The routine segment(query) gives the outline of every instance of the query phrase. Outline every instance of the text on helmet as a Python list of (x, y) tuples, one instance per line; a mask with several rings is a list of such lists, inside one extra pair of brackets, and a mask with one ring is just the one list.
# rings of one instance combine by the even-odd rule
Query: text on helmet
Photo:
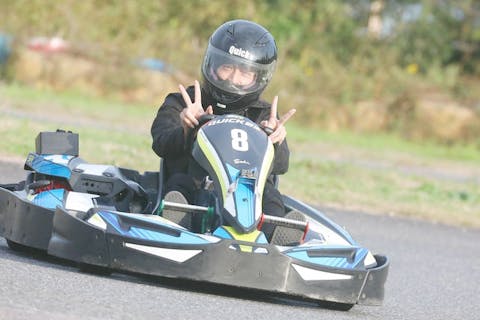
[(253, 60), (253, 55), (247, 50), (241, 49), (243, 48), (238, 48), (232, 45), (229, 49), (229, 53), (233, 55), (239, 56), (243, 58), (251, 60), (252, 58)]

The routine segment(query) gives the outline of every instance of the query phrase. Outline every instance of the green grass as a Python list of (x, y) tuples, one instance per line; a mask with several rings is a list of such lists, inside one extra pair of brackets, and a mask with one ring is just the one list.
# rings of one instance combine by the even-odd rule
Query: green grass
[(289, 140), (304, 143), (315, 143), (320, 141), (341, 146), (347, 146), (359, 148), (372, 152), (381, 152), (388, 151), (405, 152), (410, 154), (428, 159), (445, 159), (472, 162), (480, 162), (480, 141), (476, 144), (472, 143), (468, 144), (458, 144), (452, 145), (440, 144), (433, 141), (421, 141), (423, 142), (410, 141), (393, 134), (379, 133), (357, 133), (349, 131), (332, 132), (324, 131), (314, 128), (305, 128), (294, 122), (294, 124), (289, 125)]
[[(397, 136), (385, 134), (358, 134), (346, 131), (333, 133), (314, 128), (306, 128), (292, 119), (287, 125), (291, 159), (289, 172), (281, 178), (280, 188), (282, 192), (290, 194), (312, 204), (357, 210), (382, 214), (409, 216), (456, 225), (480, 227), (480, 153), (477, 145), (462, 145), (446, 146), (432, 142), (416, 143), (404, 140)], [(151, 149), (150, 125), (157, 111), (157, 106), (127, 104), (118, 101), (87, 97), (78, 93), (45, 91), (14, 85), (0, 85), (0, 112), (1, 124), (0, 155), (23, 159), (27, 153), (34, 150), (34, 140), (39, 131), (55, 131), (58, 127), (80, 133), (80, 156), (89, 162), (113, 164), (142, 171), (158, 170), (159, 159)], [(449, 179), (441, 178), (444, 173)]]
[(39, 131), (54, 131), (59, 128), (76, 132), (80, 134), (80, 149), (81, 157), (90, 162), (99, 163), (109, 163), (126, 167), (133, 167), (141, 171), (148, 170), (157, 170), (159, 161), (157, 156), (151, 150), (151, 139), (149, 133), (151, 122), (157, 110), (156, 106), (147, 106), (128, 104), (113, 100), (108, 100), (90, 97), (73, 92), (64, 92), (60, 93), (34, 89), (17, 85), (0, 86), (0, 94), (1, 98), (0, 113), (2, 120), (0, 133), (4, 138), (0, 140), (0, 153), (11, 156), (22, 157), (35, 148), (35, 138)]
[(314, 161), (310, 160), (298, 161), (293, 157), (290, 172), (295, 174), (286, 175), (281, 181), (281, 187), (286, 193), (301, 197), (306, 201), (333, 207), (395, 215), (418, 217), (434, 221), (456, 225), (473, 226), (480, 227), (480, 187), (478, 183), (468, 182), (445, 181), (407, 174), (390, 170), (379, 170), (328, 161)]
[(158, 158), (151, 149), (151, 139), (148, 133), (131, 132), (128, 130), (113, 130), (101, 125), (89, 127), (83, 126), (76, 127), (71, 125), (66, 128), (61, 122), (51, 121), (34, 121), (27, 119), (19, 119), (14, 117), (2, 115), (0, 110), (0, 114), (4, 125), (0, 127), (0, 135), (5, 138), (0, 140), (0, 154), (17, 157), (24, 157), (30, 152), (35, 150), (35, 138), (40, 131), (54, 131), (58, 128), (68, 129), (80, 134), (80, 156), (89, 162), (98, 163), (108, 163), (130, 168), (134, 168), (141, 171), (151, 170), (158, 170), (158, 166), (159, 162)]
[(13, 101), (16, 112), (27, 112), (32, 115), (42, 116), (54, 114), (63, 115), (65, 119), (73, 119), (78, 118), (84, 122), (100, 122), (105, 125), (111, 127), (120, 127), (124, 126), (138, 130), (138, 125), (144, 122), (145, 117), (149, 115), (153, 117), (156, 111), (155, 107), (138, 104), (127, 104), (118, 100), (113, 99), (107, 100), (84, 95), (80, 93), (71, 91), (61, 92), (56, 92), (48, 90), (41, 90), (13, 84), (14, 85), (0, 85), (0, 96), (8, 102)]

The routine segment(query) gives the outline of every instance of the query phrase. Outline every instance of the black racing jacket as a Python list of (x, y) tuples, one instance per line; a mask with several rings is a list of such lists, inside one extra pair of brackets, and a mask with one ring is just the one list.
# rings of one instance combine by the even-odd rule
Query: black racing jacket
[[(181, 172), (188, 173), (188, 165), (191, 158), (190, 151), (186, 148), (183, 128), (180, 118), (180, 113), (186, 106), (181, 93), (171, 93), (166, 97), (164, 102), (159, 109), (151, 127), (151, 134), (153, 139), (152, 148), (158, 156), (164, 159), (167, 179), (173, 174)], [(289, 151), (286, 139), (280, 144), (274, 144), (275, 154), (271, 175), (277, 175), (286, 173), (289, 165)], [(262, 121), (266, 120), (270, 117), (271, 105), (265, 101), (259, 100), (249, 106), (239, 114), (247, 117), (258, 124)], [(202, 89), (202, 105), (206, 109), (208, 105), (213, 104), (206, 98), (206, 94)], [(187, 87), (187, 91), (193, 102), (194, 98), (194, 86)]]

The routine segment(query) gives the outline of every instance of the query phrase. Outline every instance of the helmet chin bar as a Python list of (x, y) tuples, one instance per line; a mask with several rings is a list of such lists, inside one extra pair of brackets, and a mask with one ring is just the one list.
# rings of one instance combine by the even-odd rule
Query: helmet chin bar
[(228, 109), (228, 106), (237, 102), (241, 100), (242, 96), (241, 95), (233, 94), (227, 94), (219, 93), (218, 91), (214, 91), (210, 93), (212, 94), (212, 96), (216, 102), (217, 106), (219, 104), (225, 105)]
[(250, 106), (258, 100), (264, 88), (250, 93), (241, 95), (233, 93), (226, 92), (214, 86), (211, 82), (206, 79), (205, 74), (202, 73), (202, 89), (205, 91), (207, 104), (212, 106), (214, 110), (214, 114), (219, 115), (231, 113), (235, 113), (239, 114)]
[(251, 106), (251, 104), (258, 100), (259, 98), (258, 94), (251, 94), (249, 95), (241, 96), (236, 100), (229, 103), (223, 103), (223, 101), (219, 99), (213, 98), (215, 103), (214, 104), (214, 114), (220, 115), (225, 114), (234, 113), (239, 114), (243, 111)]

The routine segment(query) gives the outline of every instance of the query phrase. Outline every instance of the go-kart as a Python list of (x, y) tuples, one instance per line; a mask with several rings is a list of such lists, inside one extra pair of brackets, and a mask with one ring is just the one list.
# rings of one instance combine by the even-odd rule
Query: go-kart
[[(389, 264), (387, 256), (375, 255), (355, 242), (349, 234), (319, 211), (287, 195), (283, 195), (286, 211), (284, 217), (272, 216), (262, 212), (262, 193), (270, 174), (275, 149), (265, 131), (249, 119), (235, 115), (223, 115), (208, 119), (189, 139), (194, 162), (205, 174), (199, 185), (197, 204), (177, 203), (164, 198), (164, 171), (162, 158), (159, 171), (144, 173), (111, 165), (90, 164), (79, 157), (78, 135), (69, 131), (41, 132), (36, 139), (36, 152), (28, 155), (24, 168), (27, 172), (26, 179), (17, 183), (0, 185), (0, 233), (12, 249), (34, 248), (50, 255), (102, 270), (131, 272), (170, 278), (177, 278), (265, 291), (298, 299), (318, 301), (320, 305), (348, 311), (355, 304), (377, 305), (382, 303)], [(262, 229), (268, 225), (274, 228), (273, 236), (268, 240)], [(177, 220), (178, 216), (188, 220), (187, 225)]]

